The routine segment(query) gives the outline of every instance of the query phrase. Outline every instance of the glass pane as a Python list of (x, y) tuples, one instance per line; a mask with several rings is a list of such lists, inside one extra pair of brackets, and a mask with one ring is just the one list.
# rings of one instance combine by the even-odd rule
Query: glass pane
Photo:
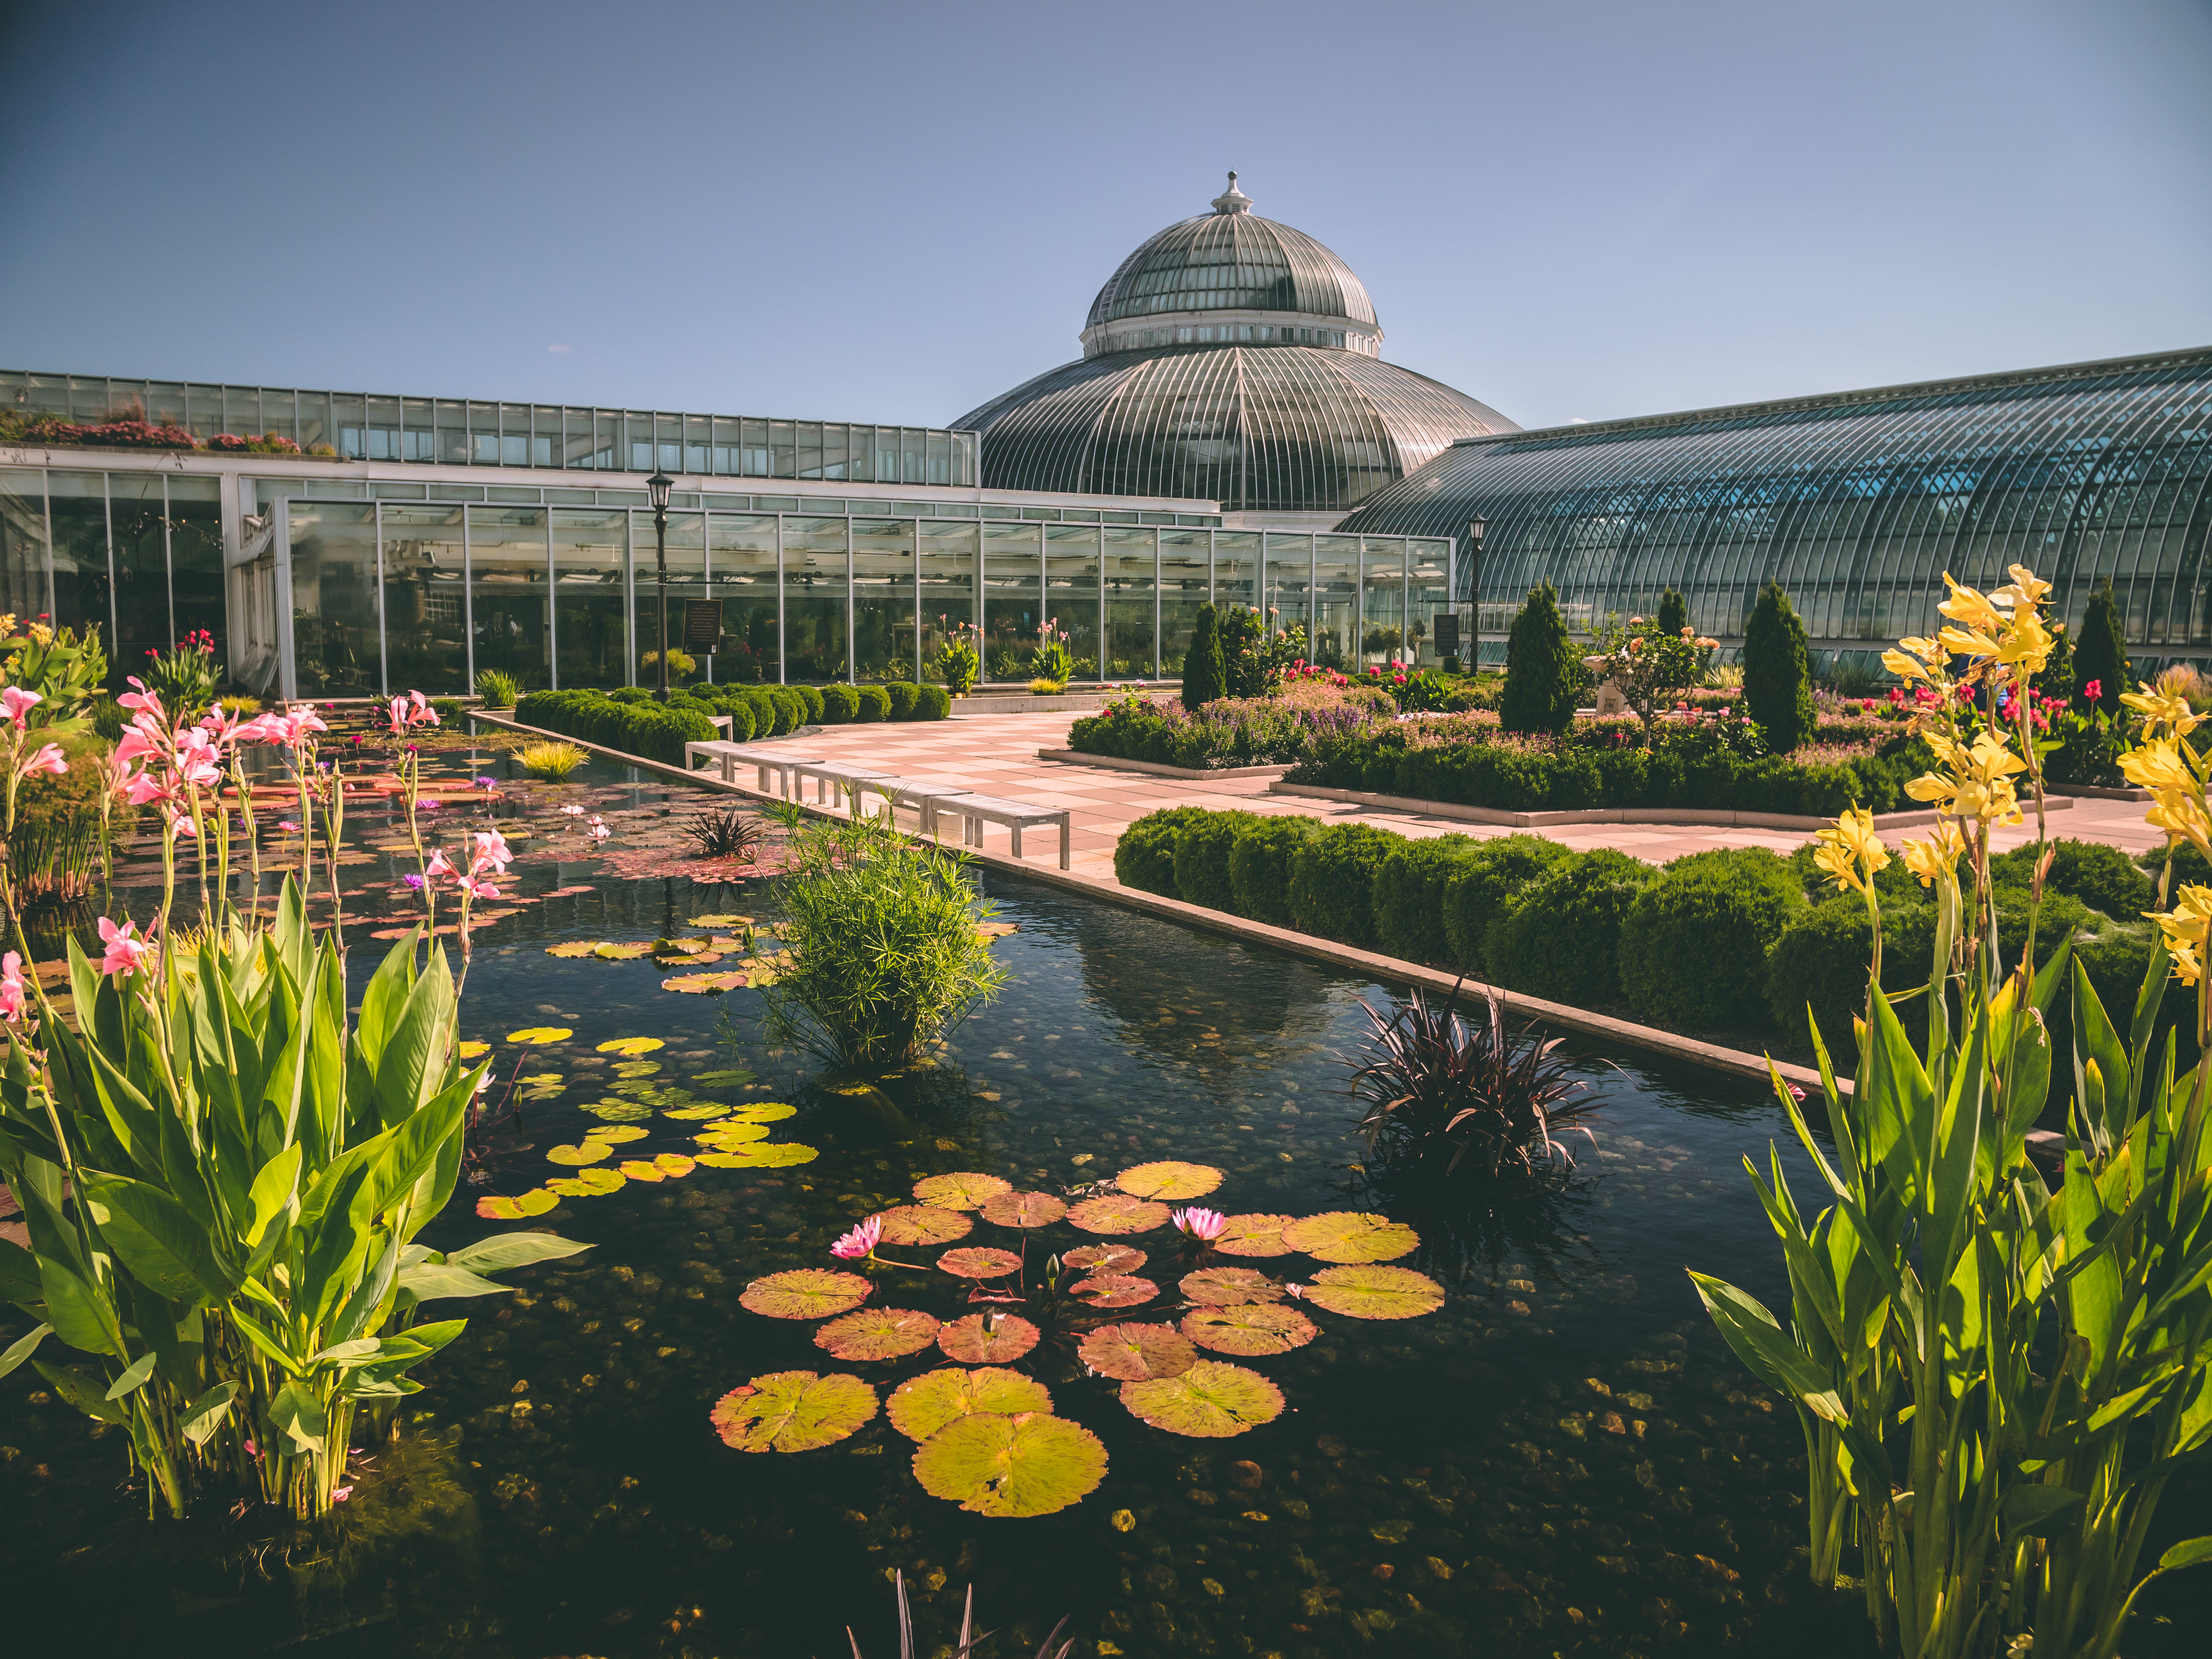
[[(650, 513), (635, 514), (632, 526), (635, 616), (633, 636), (637, 657), (635, 684), (658, 688), (659, 681), (657, 653), (663, 637), (660, 589), (654, 523)], [(666, 525), (666, 637), (682, 650), (685, 601), (707, 599), (704, 514), (671, 512)], [(687, 678), (672, 666), (670, 682), (672, 689), (686, 683)], [(696, 659), (690, 679), (703, 679), (707, 665)]]
[(710, 591), (721, 603), (722, 648), (715, 656), (712, 672), (717, 682), (773, 683), (781, 678), (777, 615), (776, 521), (773, 516), (744, 516), (716, 514), (708, 515)]
[(185, 426), (187, 413), (184, 384), (154, 381), (147, 384), (144, 402), (146, 419), (150, 424)]
[(176, 636), (203, 630), (215, 636), (216, 663), (227, 670), (231, 660), (225, 590), (219, 479), (171, 476), (168, 480), (169, 574), (172, 623)]
[(400, 400), (399, 419), (401, 427), (398, 459), (408, 462), (422, 462), (434, 459), (437, 453), (432, 419), (432, 404), (429, 399), (404, 398)]
[(841, 519), (787, 518), (784, 521), (785, 647), (784, 672), (787, 682), (843, 681), (848, 676), (846, 630), (848, 596), (847, 520)]
[(854, 659), (856, 679), (862, 682), (912, 679), (915, 672), (915, 592), (913, 548), (914, 526), (911, 520), (854, 520)]
[[(112, 477), (112, 500), (106, 507), (112, 520), (103, 520), (100, 474), (74, 475), (55, 472), (48, 476), (58, 568), (74, 560), (81, 568), (102, 556), (112, 522), (117, 635), (109, 653), (114, 679), (143, 672), (149, 654), (167, 649), (177, 636), (171, 625), (164, 520), (167, 512), (161, 479), (156, 475), (117, 474)], [(371, 672), (375, 666), (374, 629), (369, 635)]]
[(1235, 605), (1249, 611), (1260, 605), (1261, 538), (1258, 533), (1221, 532), (1214, 537), (1214, 587), (1216, 605), (1224, 610)]
[(1400, 658), (1404, 649), (1405, 597), (1404, 544), (1396, 539), (1368, 538), (1364, 544), (1361, 665), (1381, 665)]
[[(0, 470), (0, 611), (20, 617), (34, 617), (46, 606), (46, 507), (44, 475), (36, 470)], [(94, 563), (82, 563), (82, 550), (76, 550), (66, 566), (57, 565), (55, 620), (82, 632), (88, 622), (100, 624), (103, 640), (109, 640), (106, 550), (103, 533)]]
[(769, 475), (780, 477), (796, 477), (797, 451), (793, 424), (787, 422), (769, 422), (768, 425), (768, 445), (769, 451)]
[(1099, 678), (1099, 612), (1100, 550), (1096, 526), (1055, 525), (1046, 526), (1046, 614), (1048, 623), (1067, 636), (1065, 642), (1073, 660), (1073, 677), (1079, 681)]
[[(495, 668), (513, 676), (524, 690), (548, 686), (550, 674), (547, 637), (547, 518), (542, 507), (468, 507), (471, 622), (475, 671)], [(467, 666), (458, 647), (459, 617), (453, 618), (455, 647), (445, 648), (442, 607), (439, 613), (440, 646), (453, 660), (453, 674), (465, 682)], [(387, 546), (393, 508), (386, 507)]]
[(1437, 613), (1451, 610), (1449, 542), (1421, 539), (1409, 542), (1409, 629), (1416, 653), (1413, 659), (1420, 666), (1440, 666), (1443, 659), (1435, 648)]
[(297, 441), (295, 394), (289, 391), (263, 390), (260, 401), (260, 418), (254, 430)]
[(979, 528), (974, 522), (924, 520), (920, 521), (922, 673), (927, 679), (940, 680), (932, 664), (940, 645), (975, 622)]
[(818, 422), (807, 422), (799, 423), (797, 428), (797, 476), (801, 478), (817, 479), (822, 477), (822, 428)]
[[(556, 679), (562, 689), (611, 689), (628, 684), (624, 606), (624, 574), (627, 553), (628, 514), (621, 510), (576, 508), (550, 508), (555, 579)], [(485, 617), (482, 597), (477, 599), (478, 663), (483, 665)]]
[(220, 386), (194, 383), (186, 386), (185, 393), (188, 414), (184, 424), (195, 438), (204, 441), (223, 430), (224, 409), (222, 390)]
[(1168, 678), (1180, 678), (1199, 609), (1209, 602), (1210, 535), (1203, 531), (1160, 530), (1160, 672)]
[(1103, 574), (1106, 590), (1108, 641), (1103, 677), (1110, 680), (1152, 678), (1158, 672), (1155, 650), (1155, 532), (1149, 528), (1106, 526)]
[(1311, 634), (1311, 537), (1270, 534), (1267, 538), (1267, 562), (1261, 603), (1273, 628), (1283, 631), (1303, 625)]
[(1316, 620), (1313, 629), (1312, 653), (1316, 663), (1343, 672), (1355, 659), (1359, 595), (1359, 557), (1358, 539), (1346, 537), (1319, 536), (1315, 538), (1316, 569), (1314, 599)]
[(374, 580), (376, 565), (374, 505), (368, 503), (295, 503), (289, 508), (294, 649), (297, 693), (303, 698), (373, 696), (380, 694), (381, 680)]
[(1029, 663), (1042, 618), (1041, 566), (1041, 525), (994, 524), (984, 526), (985, 678), (1005, 681), (1025, 681), (1031, 677)]
[(464, 634), (463, 507), (459, 505), (392, 503), (383, 509), (380, 572), (386, 649), (386, 684), (393, 695), (416, 690), (434, 695), (462, 695), (469, 689)]

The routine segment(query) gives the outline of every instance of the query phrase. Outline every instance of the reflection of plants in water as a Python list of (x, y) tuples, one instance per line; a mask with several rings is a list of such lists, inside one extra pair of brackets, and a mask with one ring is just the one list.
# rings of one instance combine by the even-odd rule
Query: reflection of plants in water
[(1602, 1266), (1602, 1260), (1585, 1240), (1595, 1188), (1589, 1182), (1559, 1180), (1476, 1188), (1438, 1182), (1425, 1169), (1371, 1166), (1357, 1169), (1342, 1188), (1348, 1204), (1406, 1219), (1423, 1237), (1425, 1267), (1449, 1284), (1465, 1285), (1471, 1278), (1497, 1283), (1510, 1263), (1532, 1263), (1540, 1277), (1578, 1277)]
[[(969, 1170), (928, 1176), (914, 1182), (915, 1202), (868, 1217), (830, 1247), (833, 1257), (871, 1270), (922, 1275), (900, 1283), (901, 1299), (924, 1300), (960, 1281), (980, 1313), (945, 1322), (923, 1308), (866, 1305), (876, 1287), (868, 1276), (832, 1267), (774, 1273), (749, 1284), (738, 1299), (747, 1310), (768, 1318), (824, 1321), (813, 1341), (835, 1358), (852, 1363), (890, 1362), (932, 1350), (975, 1370), (930, 1369), (894, 1387), (886, 1403), (890, 1428), (918, 1443), (912, 1468), (923, 1490), (977, 1514), (1012, 1516), (1047, 1515), (1079, 1502), (1104, 1480), (1107, 1451), (1094, 1433), (1059, 1414), (1044, 1382), (1011, 1365), (1052, 1355), (1066, 1384), (1101, 1376), (1118, 1382), (1120, 1404), (1139, 1420), (1168, 1432), (1208, 1439), (1234, 1436), (1274, 1419), (1285, 1409), (1281, 1389), (1257, 1370), (1198, 1351), (1245, 1359), (1288, 1353), (1320, 1334), (1307, 1309), (1364, 1320), (1402, 1320), (1437, 1310), (1444, 1291), (1424, 1274), (1384, 1264), (1419, 1248), (1414, 1231), (1379, 1214), (1340, 1212), (1302, 1218), (1170, 1208), (1213, 1191), (1224, 1177), (1211, 1166), (1162, 1160), (1124, 1170), (1111, 1181), (1052, 1194), (1016, 1191), (1005, 1179)], [(855, 1374), (808, 1370), (768, 1372), (729, 1392), (715, 1406), (713, 1420), (726, 1444), (748, 1452), (810, 1450), (858, 1434), (878, 1413), (876, 1387)], [(1147, 1323), (1126, 1313), (1161, 1296), (1161, 1284), (1140, 1274), (1148, 1254), (1122, 1241), (1174, 1223), (1183, 1234), (1176, 1291), (1179, 1325)], [(1304, 1253), (1328, 1264), (1306, 1285), (1279, 1280), (1238, 1261)], [(1033, 1249), (1062, 1222), (1103, 1242), (1057, 1250), (1033, 1264)], [(968, 1243), (978, 1215), (1018, 1249)], [(939, 1249), (933, 1263), (915, 1253)]]
[(1583, 1120), (1598, 1109), (1587, 1083), (1572, 1076), (1561, 1039), (1528, 1036), (1517, 1042), (1508, 1030), (1504, 1000), (1486, 988), (1485, 1013), (1470, 1024), (1457, 1016), (1457, 985), (1441, 1006), (1432, 1006), (1419, 989), (1389, 1018), (1362, 1000), (1369, 1023), (1367, 1060), (1352, 1073), (1352, 1093), (1367, 1109), (1358, 1125), (1370, 1159), (1394, 1167), (1413, 1166), (1437, 1176), (1451, 1175), (1470, 1158), (1469, 1173), (1482, 1177), (1535, 1178), (1571, 1170), (1575, 1161), (1563, 1137), (1579, 1132), (1595, 1142)]

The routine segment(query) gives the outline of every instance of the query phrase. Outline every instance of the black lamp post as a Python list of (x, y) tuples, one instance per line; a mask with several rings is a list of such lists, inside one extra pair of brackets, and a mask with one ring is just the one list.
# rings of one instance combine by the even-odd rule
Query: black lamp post
[(1470, 673), (1478, 670), (1480, 622), (1480, 569), (1486, 520), (1476, 518), (1470, 520), (1468, 526), (1468, 539), (1469, 559), (1471, 614), (1470, 637), (1468, 647), (1468, 662)]
[(659, 684), (656, 699), (664, 704), (670, 699), (667, 590), (665, 536), (668, 507), (673, 479), (658, 470), (647, 482), (653, 513), (656, 532), (659, 599), (658, 640)]

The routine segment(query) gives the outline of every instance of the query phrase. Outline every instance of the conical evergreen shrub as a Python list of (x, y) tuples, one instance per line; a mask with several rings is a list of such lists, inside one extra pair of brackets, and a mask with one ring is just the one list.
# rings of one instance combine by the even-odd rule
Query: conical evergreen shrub
[(1812, 737), (1816, 722), (1809, 674), (1809, 655), (1803, 626), (1778, 582), (1771, 581), (1759, 596), (1746, 629), (1744, 652), (1744, 702), (1751, 718), (1761, 726), (1771, 752), (1788, 753)]
[(1498, 706), (1502, 726), (1508, 731), (1564, 732), (1572, 720), (1584, 676), (1551, 586), (1547, 581), (1530, 590), (1509, 635), (1506, 683)]
[(2118, 712), (2120, 694), (2129, 690), (2129, 663), (2121, 617), (2109, 578), (2091, 594), (2074, 654), (2073, 670), (2077, 701), (2085, 712), (2090, 707), (2085, 690), (2094, 683), (2100, 687), (2094, 706), (2109, 715)]
[(1224, 665), (1218, 614), (1213, 605), (1200, 606), (1183, 665), (1182, 699), (1186, 709), (1194, 711), (1224, 696)]
[(1663, 635), (1679, 635), (1683, 629), (1690, 625), (1686, 599), (1679, 592), (1670, 586), (1662, 594), (1657, 610), (1656, 619), (1656, 632)]

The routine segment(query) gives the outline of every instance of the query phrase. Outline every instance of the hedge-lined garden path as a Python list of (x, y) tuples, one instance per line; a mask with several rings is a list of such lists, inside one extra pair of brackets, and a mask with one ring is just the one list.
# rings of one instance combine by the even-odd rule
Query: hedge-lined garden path
[[(977, 792), (1072, 811), (1072, 868), (1082, 875), (1112, 881), (1114, 845), (1128, 823), (1164, 806), (1187, 805), (1368, 822), (1412, 837), (1459, 832), (1481, 840), (1516, 831), (1453, 819), (1389, 811), (1349, 804), (1268, 794), (1268, 776), (1190, 780), (1040, 760), (1039, 749), (1063, 748), (1078, 713), (1043, 712), (959, 717), (940, 721), (832, 726), (803, 739), (807, 750), (832, 762), (908, 776), (959, 780)], [(1656, 865), (1696, 850), (1762, 846), (1785, 855), (1808, 838), (1806, 831), (1708, 826), (1610, 823), (1528, 830), (1581, 850), (1608, 846)], [(2084, 799), (2050, 821), (2053, 836), (2110, 842), (2134, 853), (2160, 844), (2163, 837), (2145, 824), (2142, 803)], [(1057, 837), (1039, 835), (1027, 844), (1028, 860), (1042, 866), (1057, 862)], [(1995, 838), (2001, 852), (2033, 838), (2032, 823)], [(987, 843), (994, 853), (1006, 851), (1005, 833), (994, 828)]]

